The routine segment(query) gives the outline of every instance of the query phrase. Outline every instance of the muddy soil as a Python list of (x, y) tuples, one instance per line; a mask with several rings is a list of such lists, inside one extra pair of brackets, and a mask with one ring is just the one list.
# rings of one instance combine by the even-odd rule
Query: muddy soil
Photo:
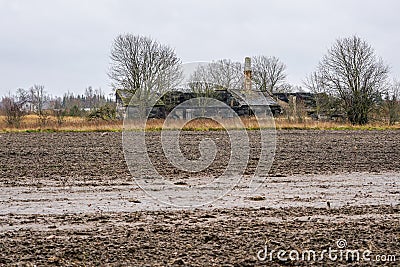
[[(122, 184), (133, 180), (127, 168), (122, 148), (122, 133), (22, 133), (20, 134), (0, 134), (0, 168), (1, 186), (7, 186), (40, 184), (46, 181), (50, 181), (61, 184), (105, 184)], [(269, 175), (288, 176), (298, 174), (324, 174), (358, 172), (400, 172), (400, 131), (278, 131), (275, 157)], [(199, 140), (206, 138), (214, 140), (220, 149), (213, 164), (204, 171), (196, 175), (201, 176), (219, 175), (230, 159), (229, 140), (227, 134), (222, 132), (183, 132), (181, 140), (181, 147), (183, 152), (195, 159), (198, 154), (198, 146)], [(162, 151), (159, 133), (148, 133), (147, 138), (147, 145), (150, 157), (160, 172), (164, 175), (173, 179), (185, 178), (193, 175), (177, 169), (166, 161)], [(259, 136), (256, 131), (250, 131), (251, 155), (248, 166), (248, 175), (252, 172), (258, 163), (259, 151)]]
[[(382, 265), (399, 266), (400, 259), (400, 131), (278, 131), (275, 159), (263, 185), (256, 193), (247, 196), (240, 186), (220, 201), (195, 209), (170, 208), (154, 201), (138, 188), (125, 163), (120, 133), (31, 133), (0, 134), (0, 266), (163, 266), (174, 265), (197, 266), (322, 266), (371, 266)], [(149, 156), (159, 172), (172, 181), (184, 185), (192, 180), (217, 176), (223, 172), (229, 158), (229, 139), (225, 132), (209, 132), (203, 133), (183, 132), (180, 143), (184, 154), (195, 159), (199, 157), (198, 145), (202, 138), (213, 139), (219, 149), (214, 162), (205, 170), (195, 174), (177, 169), (169, 163), (162, 153), (159, 133), (151, 133), (147, 137)], [(264, 260), (258, 258), (257, 254), (262, 255), (266, 247), (270, 250), (298, 251), (313, 250), (319, 257), (322, 250), (338, 249), (338, 240), (347, 242), (346, 250), (371, 251), (368, 260), (349, 258), (302, 260), (280, 260), (276, 253)], [(246, 178), (255, 172), (260, 152), (258, 132), (250, 132), (251, 156), (245, 172)]]
[[(29, 263), (38, 265), (87, 266), (107, 265), (112, 266), (166, 266), (171, 265), (210, 266), (280, 266), (287, 265), (305, 266), (309, 265), (320, 266), (377, 266), (379, 262), (355, 261), (343, 259), (334, 261), (327, 259), (311, 261), (281, 261), (274, 255), (272, 261), (267, 260), (263, 261), (257, 258), (257, 253), (267, 245), (270, 250), (314, 250), (319, 254), (325, 249), (337, 249), (337, 240), (346, 240), (348, 249), (364, 251), (372, 250), (371, 259), (376, 255), (399, 255), (400, 248), (399, 237), (399, 207), (381, 206), (366, 206), (355, 208), (326, 209), (302, 208), (262, 209), (238, 208), (217, 210), (148, 211), (124, 213), (71, 214), (61, 215), (10, 215), (6, 218), (1, 218), (2, 223), (23, 225), (34, 224), (30, 228), (4, 232), (0, 232), (0, 264), (7, 265)], [(394, 266), (398, 266), (398, 262), (385, 263)]]

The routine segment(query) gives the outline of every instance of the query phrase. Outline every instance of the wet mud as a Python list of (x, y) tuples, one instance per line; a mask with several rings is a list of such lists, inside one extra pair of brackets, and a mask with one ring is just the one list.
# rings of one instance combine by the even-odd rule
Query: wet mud
[[(249, 193), (240, 183), (220, 200), (202, 207), (189, 209), (166, 206), (156, 201), (138, 187), (129, 171), (123, 154), (121, 133), (38, 133), (0, 134), (0, 266), (235, 266), (374, 266), (378, 265), (398, 266), (400, 257), (400, 131), (277, 131), (275, 157), (270, 171), (263, 176), (263, 181), (256, 192)], [(198, 145), (202, 138), (213, 140), (219, 149), (214, 161), (206, 170), (195, 174), (180, 170), (169, 164), (162, 152), (159, 133), (150, 133), (146, 138), (150, 159), (159, 172), (178, 186), (187, 186), (219, 175), (224, 172), (230, 156), (228, 135), (224, 132), (209, 132), (203, 133), (183, 132), (180, 142), (184, 154), (195, 159), (200, 156)], [(346, 240), (346, 249), (372, 252), (368, 261), (351, 259), (281, 260), (274, 253), (271, 258), (261, 259), (257, 256), (267, 250), (313, 250), (317, 253), (330, 248), (338, 250), (338, 241)], [(259, 133), (250, 131), (250, 159), (245, 170), (245, 180), (250, 179), (256, 168), (260, 154)], [(396, 256), (395, 261), (377, 261), (378, 256)]]

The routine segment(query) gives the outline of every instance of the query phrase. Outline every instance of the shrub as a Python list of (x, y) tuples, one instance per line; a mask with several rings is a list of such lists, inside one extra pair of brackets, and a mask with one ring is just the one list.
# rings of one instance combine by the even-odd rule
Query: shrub
[(104, 105), (91, 111), (88, 116), (89, 120), (94, 120), (98, 119), (105, 120), (114, 120), (116, 117), (116, 111), (115, 107), (114, 107), (109, 104), (105, 104), (107, 105)]

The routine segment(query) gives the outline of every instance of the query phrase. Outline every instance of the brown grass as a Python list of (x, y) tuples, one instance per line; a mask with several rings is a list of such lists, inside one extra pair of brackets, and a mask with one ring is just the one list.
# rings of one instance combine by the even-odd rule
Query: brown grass
[[(51, 132), (74, 131), (80, 132), (83, 131), (122, 131), (124, 128), (123, 122), (119, 120), (112, 121), (96, 120), (89, 121), (85, 118), (75, 117), (65, 117), (62, 124), (58, 125), (55, 117), (50, 117), (45, 126), (40, 126), (37, 115), (29, 115), (24, 118), (19, 128), (11, 127), (4, 122), (4, 117), (0, 116), (0, 132), (13, 132), (46, 131)], [(254, 117), (242, 118), (243, 125), (248, 129), (271, 128), (275, 126), (277, 130), (295, 129), (308, 130), (306, 129), (323, 130), (387, 130), (392, 129), (400, 130), (400, 124), (389, 126), (382, 122), (371, 123), (367, 125), (360, 126), (347, 123), (330, 121), (316, 121), (308, 118), (301, 123), (293, 122), (289, 121), (285, 118), (275, 118), (274, 124), (272, 121), (261, 122), (261, 126)], [(146, 122), (146, 129), (150, 131), (156, 131), (167, 128), (170, 129), (177, 129), (201, 131), (212, 130), (222, 130), (225, 128), (214, 120), (206, 119), (197, 119), (183, 125), (181, 121), (177, 121), (173, 124), (165, 127), (163, 119), (151, 119)], [(235, 124), (233, 120), (227, 119), (223, 121), (231, 129), (243, 128), (239, 125)], [(140, 124), (129, 123), (128, 125), (125, 125), (125, 129), (141, 129)]]
[(0, 116), (0, 131), (5, 132), (15, 132), (38, 131), (55, 131), (53, 132), (61, 131), (59, 132), (66, 131), (122, 131), (122, 122), (120, 121), (89, 120), (85, 118), (77, 117), (65, 117), (63, 122), (60, 126), (57, 122), (57, 118), (50, 116), (48, 122), (44, 125), (40, 125), (37, 115), (27, 115), (23, 120), (19, 128), (12, 127), (6, 124), (4, 120), (4, 117)]
[[(178, 129), (200, 131), (213, 130), (234, 129), (241, 129), (245, 128), (248, 129), (259, 129), (260, 125), (258, 121), (254, 118), (241, 118), (241, 122), (233, 119), (223, 119), (223, 125), (218, 122), (214, 120), (208, 119), (196, 119), (189, 122), (185, 124), (184, 121), (177, 120), (171, 123), (164, 124), (164, 119), (152, 119), (147, 121), (146, 125), (146, 129), (149, 130), (174, 129)], [(260, 128), (270, 128), (274, 127), (272, 121), (268, 121)]]
[(319, 130), (400, 130), (400, 124), (392, 125), (394, 126), (389, 126), (388, 123), (382, 122), (373, 122), (366, 125), (353, 125), (347, 122), (325, 121), (321, 121), (313, 120), (310, 118), (305, 119), (302, 123), (290, 121), (286, 118), (276, 118), (275, 121), (276, 129), (280, 130), (291, 129), (312, 130), (310, 129)]

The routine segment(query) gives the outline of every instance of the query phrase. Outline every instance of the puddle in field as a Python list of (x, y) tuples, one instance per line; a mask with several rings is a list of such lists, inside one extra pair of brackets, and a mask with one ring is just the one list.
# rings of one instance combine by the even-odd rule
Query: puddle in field
[[(327, 201), (332, 209), (344, 206), (383, 205), (395, 205), (400, 203), (400, 173), (394, 173), (376, 174), (362, 173), (322, 176), (267, 177), (265, 181), (256, 192), (248, 193), (245, 180), (222, 198), (202, 208), (264, 207), (272, 208), (289, 207), (327, 207)], [(133, 183), (129, 185), (109, 186), (82, 186), (58, 187), (53, 185), (38, 187), (2, 187), (0, 197), (0, 214), (69, 214), (101, 212), (127, 212), (143, 210), (176, 209), (161, 203), (152, 198), (136, 185)], [(186, 185), (177, 185), (175, 189), (167, 189), (171, 192), (165, 192), (155, 185), (152, 194), (168, 194), (177, 199), (182, 198), (179, 188)], [(203, 187), (198, 189), (203, 191), (201, 196), (212, 195), (214, 191), (214, 187)]]

